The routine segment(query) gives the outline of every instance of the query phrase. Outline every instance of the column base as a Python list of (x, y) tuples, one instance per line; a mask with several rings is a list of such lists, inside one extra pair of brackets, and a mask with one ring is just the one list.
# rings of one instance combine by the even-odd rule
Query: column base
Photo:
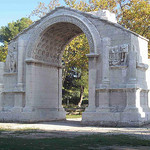
[(96, 107), (94, 106), (88, 106), (85, 110), (85, 112), (96, 112)]
[(23, 108), (21, 107), (14, 107), (10, 110), (13, 112), (17, 112), (18, 113), (23, 111)]
[(66, 118), (66, 112), (62, 110), (62, 111), (46, 109), (38, 109), (31, 112), (31, 109), (27, 108), (23, 110), (26, 110), (18, 113), (18, 110), (20, 109), (15, 109), (15, 108), (13, 109), (12, 110), (8, 112), (9, 111), (1, 111), (0, 114), (0, 122), (44, 122), (58, 120), (65, 120)]
[(127, 106), (124, 110), (124, 112), (137, 112), (138, 114), (139, 109), (137, 107)]
[(2, 107), (0, 107), (0, 112), (3, 111), (4, 108)]
[(117, 126), (117, 122), (119, 119), (120, 115), (119, 113), (103, 112), (83, 112), (82, 115), (82, 121), (81, 123), (85, 125), (100, 126)]
[(97, 126), (114, 127), (138, 127), (143, 125), (148, 124), (150, 123), (150, 112), (146, 112), (145, 115), (145, 117), (143, 118), (140, 113), (128, 112), (84, 112), (82, 115), (82, 124), (87, 125)]
[(23, 110), (23, 112), (33, 112), (34, 110), (34, 108), (32, 107), (24, 107)]
[(101, 106), (97, 108), (96, 107), (96, 112), (110, 112), (110, 107), (103, 106), (105, 107)]
[(18, 83), (16, 88), (18, 89), (16, 90), (23, 91), (24, 91), (24, 84), (22, 83)]

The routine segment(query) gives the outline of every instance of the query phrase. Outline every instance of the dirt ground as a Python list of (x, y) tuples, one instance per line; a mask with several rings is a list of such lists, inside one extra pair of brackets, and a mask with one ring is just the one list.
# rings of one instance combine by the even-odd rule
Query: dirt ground
[(0, 130), (6, 129), (6, 131), (1, 131), (0, 137), (11, 136), (27, 138), (41, 138), (60, 137), (72, 137), (81, 135), (100, 134), (98, 133), (105, 134), (124, 134), (133, 135), (143, 139), (150, 139), (150, 125), (138, 128), (132, 128), (126, 127), (128, 128), (106, 127), (101, 127), (85, 126), (80, 124), (81, 119), (68, 119), (65, 121), (57, 121), (47, 122), (37, 123), (27, 124), (21, 123), (0, 123)]

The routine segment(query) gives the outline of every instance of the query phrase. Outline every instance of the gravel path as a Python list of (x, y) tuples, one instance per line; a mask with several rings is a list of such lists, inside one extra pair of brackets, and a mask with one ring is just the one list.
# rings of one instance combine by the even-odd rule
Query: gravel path
[[(10, 123), (0, 123), (0, 130), (2, 129), (6, 129), (9, 131), (2, 131), (0, 135), (1, 136), (13, 135), (28, 138), (36, 138), (55, 137), (71, 137), (81, 135), (96, 134), (100, 133), (107, 134), (124, 134), (133, 135), (142, 138), (146, 139), (150, 139), (150, 125), (148, 126), (137, 128), (126, 128), (102, 127), (84, 126), (80, 124), (80, 120), (82, 119), (69, 119), (66, 121), (59, 121), (47, 122), (31, 124)], [(16, 135), (16, 130), (24, 132), (24, 134), (20, 134)]]

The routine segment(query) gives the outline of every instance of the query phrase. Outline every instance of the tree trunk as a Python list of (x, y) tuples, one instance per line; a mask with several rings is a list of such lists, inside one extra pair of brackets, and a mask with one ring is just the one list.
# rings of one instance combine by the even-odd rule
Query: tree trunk
[(84, 86), (81, 86), (80, 89), (80, 100), (78, 104), (78, 107), (82, 107), (81, 106), (83, 99), (84, 90)]
[(68, 71), (68, 67), (65, 66), (63, 69), (62, 80), (62, 87), (64, 84), (64, 82), (66, 78)]

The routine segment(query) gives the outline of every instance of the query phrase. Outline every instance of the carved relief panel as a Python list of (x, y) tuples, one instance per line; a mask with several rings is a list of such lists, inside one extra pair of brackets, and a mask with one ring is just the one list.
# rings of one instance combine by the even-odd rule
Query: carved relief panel
[(17, 43), (11, 43), (8, 48), (8, 53), (5, 64), (5, 71), (8, 72), (12, 73), (17, 72), (17, 51), (18, 53), (17, 47)]
[(115, 46), (110, 48), (109, 55), (109, 65), (111, 66), (126, 65), (127, 56), (128, 52), (128, 44), (122, 44), (124, 45)]

